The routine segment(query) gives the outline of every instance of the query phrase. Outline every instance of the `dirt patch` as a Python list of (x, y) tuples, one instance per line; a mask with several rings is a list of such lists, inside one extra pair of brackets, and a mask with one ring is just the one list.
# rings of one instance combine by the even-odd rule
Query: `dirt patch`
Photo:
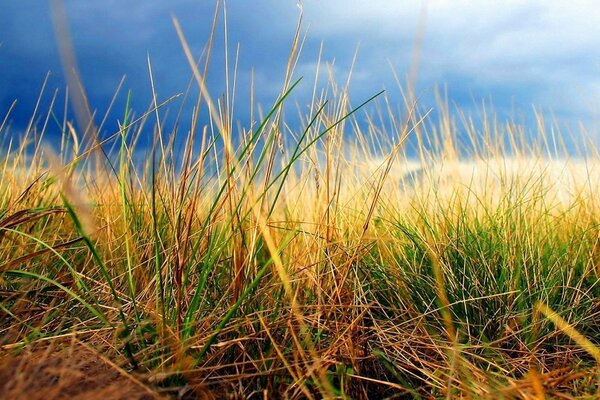
[(23, 350), (17, 354), (0, 353), (0, 398), (5, 399), (49, 400), (76, 399), (124, 399), (147, 400), (161, 399), (165, 398), (135, 378), (124, 373), (117, 367), (104, 360), (102, 356), (90, 348), (79, 344), (64, 346), (54, 344), (49, 346)]

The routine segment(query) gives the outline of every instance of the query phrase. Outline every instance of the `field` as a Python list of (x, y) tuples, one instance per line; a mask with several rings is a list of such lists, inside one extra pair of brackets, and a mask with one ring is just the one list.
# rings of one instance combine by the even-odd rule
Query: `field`
[[(33, 399), (154, 398), (478, 398), (498, 399), (595, 398), (600, 382), (600, 204), (600, 158), (591, 145), (578, 155), (561, 148), (559, 134), (539, 116), (536, 133), (510, 121), (471, 123), (442, 105), (434, 111), (422, 110), (409, 89), (404, 92), (405, 110), (397, 113), (388, 107), (390, 93), (381, 93), (352, 105), (346, 86), (331, 82), (321, 91), (317, 87), (299, 127), (287, 125), (285, 116), (296, 111), (288, 102), (301, 82), (293, 72), (299, 49), (295, 42), (280, 96), (249, 126), (237, 129), (229, 96), (215, 102), (203, 84), (206, 72), (192, 56), (182, 31), (177, 29), (200, 94), (187, 100), (210, 112), (210, 121), (195, 115), (176, 139), (160, 125), (166, 105), (154, 96), (152, 109), (136, 118), (127, 106), (116, 133), (100, 138), (75, 129), (67, 112), (36, 110), (31, 128), (18, 140), (5, 142), (0, 168), (0, 397)], [(50, 147), (45, 140), (46, 119), (63, 131), (60, 147)], [(155, 132), (148, 146), (139, 144), (148, 132)]]

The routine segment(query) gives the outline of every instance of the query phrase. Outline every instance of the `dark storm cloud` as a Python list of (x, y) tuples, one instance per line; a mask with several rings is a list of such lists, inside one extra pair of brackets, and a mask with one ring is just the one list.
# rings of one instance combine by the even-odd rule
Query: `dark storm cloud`
[[(146, 57), (150, 57), (158, 95), (162, 100), (186, 89), (191, 73), (172, 22), (172, 16), (178, 18), (195, 55), (200, 54), (209, 37), (214, 9), (212, 2), (182, 1), (172, 5), (166, 2), (140, 1), (85, 2), (66, 1), (66, 9), (80, 74), (92, 106), (102, 113), (108, 104), (122, 76), (126, 76), (125, 89), (131, 89), (138, 113), (144, 111), (151, 100), (150, 82)], [(2, 114), (13, 100), (18, 99), (18, 105), (12, 114), (14, 125), (22, 129), (30, 117), (44, 77), (48, 71), (52, 72), (49, 89), (65, 87), (50, 8), (47, 2), (25, 0), (20, 2), (6, 2), (0, 15), (0, 60), (1, 79), (0, 96)], [(274, 3), (260, 7), (252, 6), (246, 1), (228, 7), (228, 34), (230, 65), (232, 72), (237, 43), (242, 43), (238, 72), (240, 98), (249, 98), (250, 69), (254, 66), (257, 94), (272, 97), (276, 95), (284, 74), (286, 58), (293, 36), (297, 11), (295, 4), (285, 7), (273, 7)], [(223, 17), (217, 30), (211, 67), (208, 77), (209, 87), (214, 96), (219, 96), (225, 89), (224, 44)], [(123, 94), (115, 109), (116, 116), (122, 113), (124, 98)]]

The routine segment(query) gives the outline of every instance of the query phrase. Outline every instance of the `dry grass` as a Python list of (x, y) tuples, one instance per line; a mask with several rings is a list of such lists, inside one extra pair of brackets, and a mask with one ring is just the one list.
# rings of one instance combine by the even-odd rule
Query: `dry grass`
[[(403, 116), (389, 111), (385, 130), (370, 118), (389, 103), (384, 95), (353, 108), (346, 87), (331, 85), (320, 94), (317, 90), (300, 128), (287, 128), (282, 109), (298, 84), (292, 77), (301, 40), (295, 39), (282, 92), (267, 113), (245, 129), (233, 130), (231, 95), (214, 105), (203, 83), (206, 72), (193, 59), (182, 32), (176, 25), (200, 90), (195, 104), (212, 104), (211, 121), (192, 119), (187, 137), (177, 141), (161, 135), (161, 116), (166, 105), (155, 98), (153, 110), (134, 122), (127, 107), (120, 130), (104, 142), (105, 152), (78, 145), (84, 138), (68, 125), (59, 126), (65, 134), (58, 156), (42, 146), (36, 126), (5, 153), (0, 182), (0, 328), (2, 397), (20, 398), (150, 398), (165, 396), (185, 398), (497, 398), (513, 399), (595, 397), (600, 380), (597, 360), (600, 325), (598, 166), (598, 156), (569, 157), (548, 144), (527, 145), (526, 133), (515, 139), (515, 126), (459, 125), (443, 105), (436, 121), (410, 104)], [(137, 145), (152, 118), (156, 121), (153, 145)], [(408, 136), (419, 144), (416, 158), (408, 158), (402, 146)], [(532, 134), (545, 139), (543, 128)], [(146, 164), (136, 161), (144, 151)], [(472, 143), (458, 141), (467, 134)]]

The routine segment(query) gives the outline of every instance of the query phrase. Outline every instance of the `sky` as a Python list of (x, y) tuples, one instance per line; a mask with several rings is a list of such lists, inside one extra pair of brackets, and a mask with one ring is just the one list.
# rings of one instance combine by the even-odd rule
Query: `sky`
[[(445, 87), (449, 102), (467, 113), (477, 114), (483, 101), (491, 105), (501, 118), (523, 118), (530, 122), (533, 107), (553, 114), (566, 131), (582, 123), (595, 136), (600, 96), (600, 3), (594, 0), (496, 1), (440, 0), (419, 1), (397, 0), (227, 0), (226, 4), (228, 55), (232, 64), (239, 44), (236, 95), (236, 117), (243, 125), (249, 119), (250, 76), (255, 80), (255, 100), (266, 107), (272, 104), (281, 89), (287, 60), (301, 8), (303, 12), (302, 34), (306, 37), (295, 75), (305, 77), (297, 91), (299, 102), (307, 101), (306, 94), (310, 93), (319, 52), (323, 45), (322, 60), (331, 64), (336, 79), (343, 83), (357, 53), (350, 89), (352, 101), (356, 104), (383, 89), (393, 103), (402, 104), (402, 96), (393, 74), (405, 77), (418, 53), (416, 94), (425, 107), (436, 107), (432, 97), (436, 87)], [(131, 90), (134, 109), (139, 113), (146, 110), (152, 99), (147, 61), (150, 57), (159, 102), (185, 90), (191, 73), (172, 21), (173, 16), (178, 19), (194, 54), (199, 55), (208, 39), (215, 2), (207, 0), (109, 0), (97, 1), (63, 0), (81, 78), (97, 121), (104, 114), (122, 77), (126, 76), (124, 86), (107, 121), (105, 134), (113, 133), (123, 113), (127, 91)], [(32, 115), (46, 73), (51, 72), (40, 108), (47, 107), (54, 91), (58, 90), (58, 105), (64, 100), (65, 80), (60, 58), (55, 26), (50, 4), (60, 0), (0, 0), (0, 124), (16, 99), (16, 104), (8, 116), (12, 135), (23, 131)], [(221, 15), (208, 80), (208, 89), (215, 98), (224, 93), (225, 47), (224, 23)], [(179, 98), (170, 105), (172, 115), (176, 114)]]

